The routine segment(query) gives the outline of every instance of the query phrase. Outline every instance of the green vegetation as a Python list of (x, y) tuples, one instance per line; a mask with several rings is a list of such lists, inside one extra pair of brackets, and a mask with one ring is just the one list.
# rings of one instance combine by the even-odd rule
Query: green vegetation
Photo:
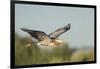
[[(33, 43), (31, 38), (29, 37), (21, 37), (17, 34), (15, 34), (15, 64), (18, 65), (23, 65), (38, 64), (42, 64), (57, 63), (62, 63), (69, 62), (67, 63), (72, 62), (80, 62), (89, 61), (93, 61), (94, 59), (94, 51), (93, 49), (89, 49), (86, 51), (78, 49), (75, 49), (69, 48), (68, 44), (65, 43), (63, 47), (57, 47), (55, 48), (51, 51), (46, 50), (42, 50), (35, 44), (37, 43)], [(32, 46), (30, 47), (25, 47), (28, 43), (29, 45), (29, 42)]]

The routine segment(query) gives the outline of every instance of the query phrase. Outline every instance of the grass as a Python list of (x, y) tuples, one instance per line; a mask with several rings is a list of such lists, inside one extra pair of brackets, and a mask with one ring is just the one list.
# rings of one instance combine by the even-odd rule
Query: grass
[[(57, 63), (61, 63), (68, 62), (66, 63), (73, 62), (81, 62), (90, 61), (94, 61), (94, 52), (93, 48), (89, 48), (87, 51), (78, 49), (70, 48), (69, 49), (69, 45), (66, 43), (65, 42), (64, 46), (59, 48), (59, 47), (53, 49), (52, 52), (48, 52), (47, 50), (45, 51), (41, 50), (36, 44), (37, 43), (33, 43), (31, 38), (29, 37), (23, 37), (19, 36), (16, 32), (15, 37), (15, 64), (18, 65), (23, 65), (38, 64), (44, 64)], [(32, 47), (25, 47), (26, 43), (27, 44), (30, 43), (32, 44)]]

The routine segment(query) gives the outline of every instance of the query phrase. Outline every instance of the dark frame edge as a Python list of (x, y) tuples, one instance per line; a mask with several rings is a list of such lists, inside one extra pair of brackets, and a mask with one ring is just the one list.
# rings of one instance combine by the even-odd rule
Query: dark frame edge
[(95, 63), (97, 62), (97, 54), (96, 56), (97, 52), (97, 6), (95, 6), (94, 9), (94, 47), (95, 45), (94, 51), (95, 49), (94, 53)]
[(15, 3), (20, 4), (30, 4), (43, 5), (56, 6), (64, 6), (62, 7), (66, 6), (66, 4), (68, 5), (67, 6), (71, 7), (75, 6), (73, 7), (77, 7), (90, 8), (95, 8), (97, 6), (95, 5), (88, 5), (78, 4), (74, 4), (64, 3), (58, 3), (50, 2), (46, 2), (34, 1), (25, 1), (13, 0)]
[(10, 55), (11, 53), (10, 58), (10, 68), (15, 68), (15, 64), (14, 66), (15, 62), (15, 53), (14, 55), (15, 51), (14, 48), (15, 50), (14, 45), (14, 32), (15, 24), (14, 26), (15, 16), (14, 18), (15, 13), (14, 15), (15, 10), (13, 9), (15, 9), (15, 5), (13, 0), (11, 0), (10, 3), (10, 46), (11, 44), (10, 49)]
[(78, 65), (85, 64), (83, 65), (88, 64), (95, 64), (97, 62), (95, 61), (91, 61), (87, 62), (76, 62), (64, 63), (60, 63), (48, 64), (43, 64), (31, 65), (19, 65), (17, 66), (16, 64), (15, 68), (24, 68), (37, 67), (48, 67), (59, 66), (63, 66), (67, 65), (65, 66), (70, 65)]

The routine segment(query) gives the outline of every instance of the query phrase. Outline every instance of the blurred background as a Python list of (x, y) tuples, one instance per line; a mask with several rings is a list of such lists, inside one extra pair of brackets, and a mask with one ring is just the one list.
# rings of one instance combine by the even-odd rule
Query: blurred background
[[(43, 50), (36, 45), (36, 43), (33, 43), (33, 42), (32, 38), (28, 37), (20, 37), (17, 33), (15, 36), (15, 64), (18, 65), (23, 65), (38, 64), (46, 64), (50, 63), (48, 64), (53, 63), (62, 63), (77, 62), (81, 62), (94, 61), (94, 48), (87, 46), (89, 47), (84, 46), (86, 47), (83, 46), (82, 48), (80, 47), (70, 48), (68, 44), (66, 43), (62, 45), (64, 46), (60, 47), (56, 47), (51, 50), (52, 51), (47, 50)], [(30, 42), (31, 46), (32, 47), (24, 47), (28, 44), (29, 44)]]
[[(15, 64), (18, 65), (22, 65), (39, 64), (56, 63), (79, 62), (94, 61), (94, 9), (92, 8), (85, 8), (73, 7), (69, 7), (51, 6), (35, 5), (21, 4), (16, 4), (15, 7)], [(49, 34), (59, 28), (64, 26), (68, 24), (69, 22), (71, 25), (71, 29), (67, 32), (58, 37), (61, 39), (65, 42), (62, 47), (57, 47), (52, 50), (52, 52), (46, 50), (42, 50), (38, 47), (34, 41), (35, 39), (30, 37), (30, 35), (23, 31), (19, 29), (21, 28), (25, 28), (35, 30), (43, 31), (48, 34)], [(31, 45), (31, 47), (27, 48), (24, 46), (30, 43)]]

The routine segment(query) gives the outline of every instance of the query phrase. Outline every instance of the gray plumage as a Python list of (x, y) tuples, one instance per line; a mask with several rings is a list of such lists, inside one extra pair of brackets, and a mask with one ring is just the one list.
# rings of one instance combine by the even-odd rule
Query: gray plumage
[(55, 39), (62, 34), (67, 31), (70, 30), (70, 24), (67, 25), (63, 27), (58, 29), (52, 33), (48, 35), (45, 33), (41, 31), (31, 30), (23, 28), (20, 29), (23, 30), (25, 32), (29, 33), (31, 36), (39, 41), (48, 40)]

